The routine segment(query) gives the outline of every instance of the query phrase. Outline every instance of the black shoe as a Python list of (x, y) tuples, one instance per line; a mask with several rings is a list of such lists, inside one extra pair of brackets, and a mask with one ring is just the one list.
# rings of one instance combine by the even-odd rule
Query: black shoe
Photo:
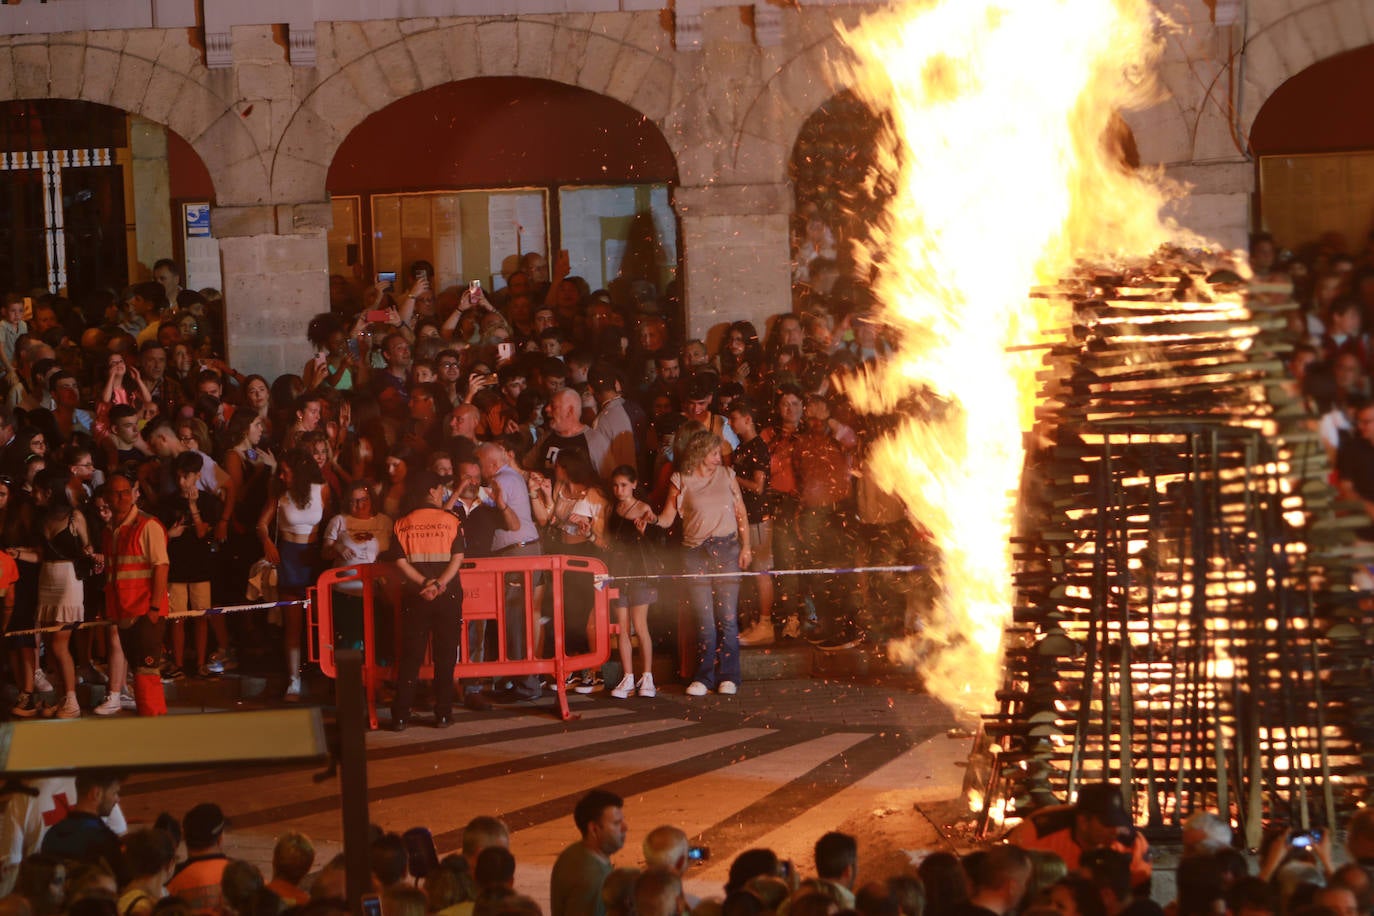
[(470, 710), (479, 711), (489, 711), (492, 707), (492, 702), (486, 695), (480, 692), (465, 692), (463, 700), (464, 706)]
[(436, 716), (433, 722), (433, 727), (437, 729), (445, 729), (451, 726), (452, 722), (450, 716), (446, 715), (439, 716)]
[(394, 732), (402, 732), (406, 730), (409, 724), (406, 719), (396, 719), (391, 724), (390, 729)]
[(538, 699), (542, 696), (542, 687), (539, 683), (531, 684), (517, 683), (508, 691), (508, 696), (516, 700), (526, 701)]
[(851, 633), (841, 633), (823, 640), (818, 640), (813, 643), (820, 651), (841, 651), (856, 648), (863, 642), (863, 634), (856, 632)]

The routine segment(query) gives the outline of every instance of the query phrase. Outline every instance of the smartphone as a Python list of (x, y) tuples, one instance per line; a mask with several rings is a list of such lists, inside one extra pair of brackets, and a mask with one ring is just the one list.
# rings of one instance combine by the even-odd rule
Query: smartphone
[(394, 271), (384, 271), (377, 274), (377, 283), (387, 283), (386, 291), (393, 291), (397, 273)]
[(359, 343), (357, 339), (352, 337), (348, 339), (346, 344), (349, 355), (354, 358), (358, 358), (360, 354)]
[(688, 857), (689, 861), (700, 862), (707, 861), (711, 859), (709, 847), (699, 846), (690, 846), (688, 852)]
[(418, 280), (425, 278), (428, 275), (425, 269), (417, 267), (413, 269), (412, 275), (413, 279)]
[(374, 894), (364, 895), (361, 901), (363, 916), (382, 916), (382, 911), (381, 900), (379, 896)]
[(498, 362), (502, 364), (509, 362), (514, 357), (514, 343), (510, 341), (500, 341), (497, 345)]
[(402, 841), (407, 852), (410, 873), (416, 877), (423, 878), (440, 867), (435, 844), (430, 830), (424, 827), (416, 827), (408, 830), (402, 835)]
[(474, 297), (481, 293), (482, 287), (481, 281), (479, 279), (470, 280), (469, 288), (470, 294)]
[(1291, 836), (1289, 842), (1291, 847), (1297, 849), (1306, 849), (1318, 844), (1322, 837), (1322, 830), (1319, 828), (1309, 831), (1295, 834)]
[(374, 309), (367, 312), (366, 318), (369, 323), (386, 323), (390, 317), (389, 311), (384, 309)]

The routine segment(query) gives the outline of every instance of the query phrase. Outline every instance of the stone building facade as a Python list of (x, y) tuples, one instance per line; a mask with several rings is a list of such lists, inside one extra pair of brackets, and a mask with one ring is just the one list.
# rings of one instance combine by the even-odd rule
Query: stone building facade
[[(173, 130), (194, 147), (214, 179), (212, 230), (220, 245), (233, 361), (266, 374), (295, 370), (306, 353), (303, 325), (327, 301), (326, 232), (331, 215), (325, 178), (339, 144), (370, 114), (423, 89), (480, 76), (527, 76), (570, 84), (616, 99), (646, 116), (661, 130), (676, 156), (679, 176), (673, 203), (679, 218), (689, 330), (698, 335), (722, 320), (773, 314), (789, 303), (789, 159), (803, 121), (844, 86), (831, 61), (844, 55), (836, 25), (855, 22), (874, 6), (866, 2), (675, 0), (206, 0), (199, 12), (195, 0), (66, 0), (44, 4), (28, 1), (0, 9), (0, 100), (59, 98), (104, 103)], [(1256, 170), (1242, 140), (1265, 100), (1287, 79), (1324, 58), (1374, 42), (1374, 2), (1358, 0), (1158, 0), (1173, 23), (1160, 76), (1170, 96), (1147, 111), (1126, 113), (1144, 165), (1158, 164), (1194, 188), (1177, 213), (1184, 223), (1232, 246), (1241, 245), (1250, 226)]]

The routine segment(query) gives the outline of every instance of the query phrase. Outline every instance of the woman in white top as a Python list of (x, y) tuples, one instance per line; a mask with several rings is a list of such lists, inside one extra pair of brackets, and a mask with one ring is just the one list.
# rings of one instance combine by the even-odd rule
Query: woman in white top
[[(302, 599), (319, 574), (323, 565), (320, 554), (322, 524), (327, 508), (324, 488), (318, 466), (310, 454), (300, 449), (292, 449), (280, 463), (275, 498), (269, 499), (258, 522), (257, 531), (266, 558), (277, 567), (279, 599), (283, 600)], [(284, 634), (289, 682), (284, 698), (288, 701), (299, 701), (301, 694), (300, 670), (303, 616), (300, 604), (284, 608)], [(271, 534), (274, 521), (276, 525), (276, 540)]]
[[(351, 483), (345, 493), (345, 503), (340, 513), (332, 518), (324, 531), (321, 551), (323, 558), (335, 568), (371, 564), (389, 547), (393, 528), (393, 520), (388, 515), (375, 511), (373, 483), (367, 480), (358, 480)], [(362, 586), (361, 580), (353, 579), (336, 584), (333, 591), (335, 647), (363, 649)]]
[[(689, 577), (702, 574), (735, 573), (748, 568), (752, 559), (747, 515), (738, 482), (721, 461), (722, 438), (705, 429), (695, 429), (674, 444), (677, 471), (671, 476), (667, 501), (659, 517), (641, 516), (640, 528), (652, 523), (668, 529), (680, 515), (683, 523), (684, 573)], [(735, 577), (688, 579), (687, 593), (697, 624), (697, 671), (686, 693), (691, 696), (703, 696), (713, 688), (723, 695), (735, 695), (740, 678), (738, 634), (738, 595), (741, 581)]]

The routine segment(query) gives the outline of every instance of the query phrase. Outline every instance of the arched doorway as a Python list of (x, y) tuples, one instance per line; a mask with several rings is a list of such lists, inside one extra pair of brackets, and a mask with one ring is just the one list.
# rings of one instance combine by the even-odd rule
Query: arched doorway
[(1296, 249), (1326, 237), (1335, 249), (1358, 250), (1374, 227), (1374, 100), (1350, 89), (1374, 81), (1374, 46), (1367, 46), (1320, 61), (1287, 80), (1269, 97), (1256, 116), (1249, 140), (1258, 162), (1257, 226), (1271, 232), (1281, 246)]
[(871, 177), (880, 167), (879, 144), (886, 127), (885, 120), (847, 90), (831, 98), (814, 112), (803, 125), (794, 145), (788, 173), (795, 193), (791, 242), (794, 283), (810, 287), (820, 284), (822, 294), (830, 291), (826, 280), (811, 273), (816, 258), (840, 263), (841, 273), (853, 243), (866, 238), (890, 196), (890, 186)]
[[(149, 278), (155, 260), (165, 257), (183, 263), (196, 250), (186, 246), (184, 203), (213, 200), (213, 187), (206, 168), (192, 148), (172, 131), (111, 106), (56, 98), (0, 102), (0, 220), (0, 289), (77, 294), (97, 288), (118, 289), (132, 281)], [(211, 255), (212, 275), (202, 272), (203, 285), (218, 285), (218, 258)], [(183, 282), (193, 279), (183, 269)], [(194, 210), (196, 218), (209, 210)]]
[(518, 77), (491, 77), (445, 84), (393, 103), (364, 120), (341, 144), (326, 179), (334, 208), (334, 227), (329, 236), (330, 273), (358, 285), (372, 281), (379, 272), (401, 271), (418, 259), (432, 262), (441, 288), (476, 279), (498, 289), (518, 256), (533, 253), (548, 259), (560, 249), (568, 250), (574, 276), (582, 277), (591, 289), (612, 286), (617, 279), (650, 280), (661, 293), (678, 275), (678, 232), (670, 201), (678, 173), (673, 153), (658, 128), (641, 114), (614, 99), (562, 83)]

